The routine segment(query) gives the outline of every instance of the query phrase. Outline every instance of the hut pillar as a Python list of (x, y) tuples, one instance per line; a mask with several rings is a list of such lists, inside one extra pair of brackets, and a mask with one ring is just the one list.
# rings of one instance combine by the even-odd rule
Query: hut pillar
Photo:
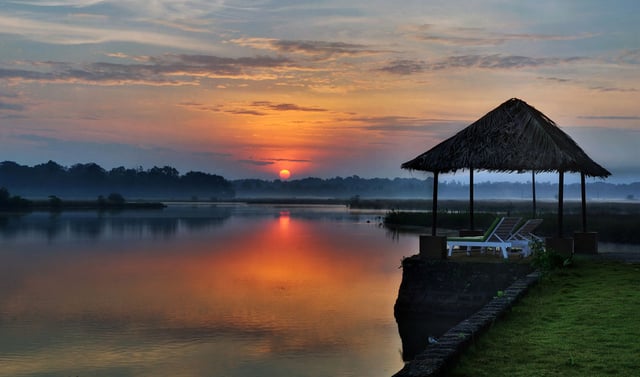
[(473, 167), (470, 167), (470, 179), (469, 184), (470, 190), (469, 188), (470, 202), (469, 206), (470, 224), (469, 230), (474, 231), (475, 228), (474, 223), (474, 174)]
[(586, 206), (586, 191), (585, 174), (581, 172), (581, 193), (582, 215), (582, 230), (583, 232), (587, 232), (587, 227)]
[(588, 232), (587, 229), (586, 202), (586, 189), (585, 174), (581, 172), (581, 187), (582, 221), (582, 232), (574, 232), (574, 249), (576, 253), (591, 254), (598, 254), (598, 241), (597, 232)]
[(432, 227), (431, 236), (420, 236), (419, 241), (419, 254), (422, 259), (447, 259), (446, 241), (446, 237), (436, 235), (437, 227), (437, 213), (438, 209), (437, 205), (438, 197), (438, 178), (439, 172), (434, 170), (433, 184), (432, 213)]
[(558, 232), (557, 237), (562, 239), (564, 233), (563, 224), (563, 206), (564, 184), (564, 171), (559, 171), (558, 195)]
[(564, 180), (564, 171), (560, 170), (559, 172), (558, 195), (558, 232), (557, 237), (546, 239), (546, 248), (551, 249), (567, 257), (573, 254), (573, 246), (574, 248), (573, 238), (564, 238), (563, 222)]
[(438, 171), (434, 171), (433, 183), (433, 187), (432, 210), (432, 236), (436, 236), (437, 224), (437, 213), (438, 207), (437, 203), (438, 199), (438, 177), (439, 173)]
[(532, 218), (536, 218), (537, 214), (536, 201), (536, 192), (535, 175), (535, 171), (532, 171)]
[(469, 169), (469, 229), (461, 229), (458, 234), (463, 237), (470, 236), (478, 236), (483, 234), (483, 232), (475, 230), (474, 216), (474, 171), (472, 166)]

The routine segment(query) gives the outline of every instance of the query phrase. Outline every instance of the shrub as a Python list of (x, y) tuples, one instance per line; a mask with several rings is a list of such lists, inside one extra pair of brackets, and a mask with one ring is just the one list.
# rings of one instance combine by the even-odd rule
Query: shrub
[(531, 264), (545, 274), (550, 272), (559, 268), (570, 266), (572, 263), (573, 254), (567, 258), (554, 250), (545, 248), (545, 247), (542, 241), (532, 241), (530, 245), (533, 255)]
[(120, 205), (125, 203), (125, 199), (121, 194), (117, 193), (112, 193), (108, 195), (107, 199), (109, 203), (114, 204)]
[(58, 197), (54, 195), (50, 195), (49, 198), (49, 204), (52, 209), (60, 209), (62, 205), (62, 200)]

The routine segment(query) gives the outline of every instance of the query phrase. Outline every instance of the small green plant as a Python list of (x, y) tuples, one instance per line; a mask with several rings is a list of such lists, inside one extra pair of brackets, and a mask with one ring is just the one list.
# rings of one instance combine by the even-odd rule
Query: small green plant
[(493, 297), (495, 298), (499, 298), (504, 297), (505, 293), (503, 290), (498, 290), (496, 294), (497, 295)]
[(531, 264), (543, 273), (548, 273), (559, 268), (566, 267), (572, 265), (572, 255), (566, 258), (559, 253), (552, 249), (546, 249), (542, 241), (531, 241), (530, 246), (533, 255)]

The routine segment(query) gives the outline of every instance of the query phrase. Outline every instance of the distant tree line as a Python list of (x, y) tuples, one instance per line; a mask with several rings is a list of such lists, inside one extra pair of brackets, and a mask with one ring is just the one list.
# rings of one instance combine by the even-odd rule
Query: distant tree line
[(118, 167), (107, 171), (96, 163), (76, 164), (70, 167), (65, 167), (53, 161), (33, 166), (21, 165), (11, 161), (0, 162), (0, 186), (26, 197), (48, 197), (52, 196), (72, 198), (90, 198), (116, 193), (131, 198), (191, 199), (198, 197), (205, 200), (233, 198), (235, 194), (231, 182), (218, 175), (192, 171), (181, 176), (175, 168), (168, 166), (151, 168), (147, 170)]
[[(232, 181), (237, 197), (269, 197), (273, 198), (288, 197), (354, 198), (417, 198), (430, 199), (432, 195), (433, 179), (401, 178), (390, 179), (380, 178), (366, 179), (355, 175), (347, 178), (338, 177), (325, 179), (317, 178), (306, 178), (298, 180), (284, 181), (279, 180), (271, 181), (256, 179), (244, 179)], [(530, 182), (481, 182), (474, 185), (474, 196), (478, 199), (528, 199), (532, 197), (532, 186)], [(640, 199), (640, 182), (628, 184), (613, 184), (602, 181), (587, 183), (587, 196), (591, 199), (604, 199), (633, 200)], [(439, 197), (445, 199), (469, 199), (469, 185), (458, 182), (439, 182)], [(558, 192), (557, 183), (536, 182), (536, 195), (538, 199), (556, 199)], [(579, 199), (581, 194), (580, 184), (565, 184), (564, 194), (566, 199)]]
[[(119, 167), (107, 170), (94, 163), (76, 164), (68, 168), (51, 161), (30, 167), (9, 161), (0, 162), (0, 186), (24, 197), (41, 198), (59, 197), (85, 199), (118, 193), (129, 199), (226, 200), (234, 198), (333, 198), (342, 199), (373, 198), (414, 198), (431, 199), (433, 183), (431, 176), (425, 179), (411, 178), (362, 178), (358, 176), (326, 178), (308, 178), (286, 181), (278, 180), (244, 179), (230, 181), (218, 175), (192, 171), (182, 175), (175, 168), (167, 166), (148, 169)], [(474, 185), (475, 199), (530, 199), (532, 194), (531, 182), (479, 182)], [(587, 194), (590, 199), (640, 200), (640, 182), (628, 184), (615, 184), (600, 181), (587, 183)], [(439, 183), (439, 197), (445, 199), (467, 199), (469, 195), (469, 185), (460, 182), (444, 181)], [(538, 199), (555, 199), (559, 190), (556, 183), (537, 182), (536, 193)], [(578, 199), (580, 195), (580, 184), (567, 184), (564, 193), (566, 199)]]
[(424, 180), (400, 178), (391, 179), (381, 178), (366, 179), (356, 175), (345, 178), (339, 177), (325, 179), (317, 178), (306, 178), (297, 180), (285, 181), (277, 180), (271, 181), (256, 179), (242, 179), (233, 181), (233, 187), (238, 197), (270, 197), (274, 198), (285, 197), (296, 197), (349, 198), (355, 196), (385, 198), (411, 197), (424, 196), (431, 192), (431, 185)]

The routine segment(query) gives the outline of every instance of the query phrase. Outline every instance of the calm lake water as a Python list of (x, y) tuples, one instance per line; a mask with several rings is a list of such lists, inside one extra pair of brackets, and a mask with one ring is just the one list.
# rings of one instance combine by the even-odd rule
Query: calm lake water
[(403, 367), (400, 339), (392, 311), (401, 279), (400, 259), (418, 251), (417, 235), (390, 236), (384, 228), (378, 227), (376, 217), (383, 212), (351, 212), (340, 206), (211, 206), (173, 205), (161, 211), (34, 213), (22, 216), (0, 217), (0, 376), (390, 376)]

